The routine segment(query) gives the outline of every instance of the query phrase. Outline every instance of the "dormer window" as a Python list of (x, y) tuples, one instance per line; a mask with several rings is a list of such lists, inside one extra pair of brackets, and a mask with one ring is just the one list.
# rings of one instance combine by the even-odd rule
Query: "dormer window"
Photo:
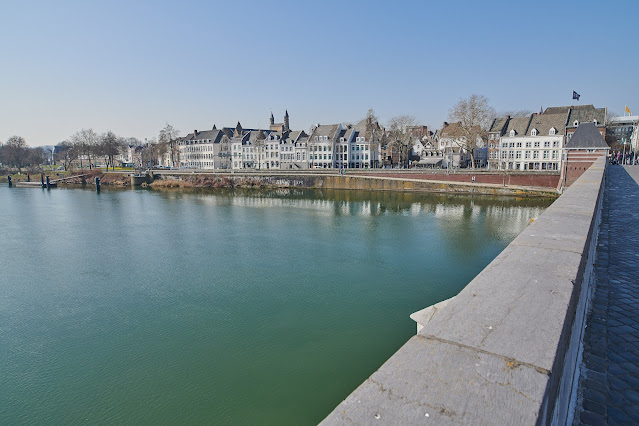
[(573, 124), (573, 126), (577, 127), (579, 125), (579, 121), (577, 120), (575, 120)]
[(511, 136), (509, 137), (514, 137), (515, 135), (515, 131), (513, 130), (511, 130), (509, 134)]
[(531, 132), (531, 136), (537, 136), (537, 131), (536, 129), (532, 129)]
[(598, 124), (598, 123), (597, 119), (593, 119), (593, 122), (596, 127)]
[(554, 135), (556, 134), (556, 130), (554, 127), (550, 129), (549, 134), (550, 135)]

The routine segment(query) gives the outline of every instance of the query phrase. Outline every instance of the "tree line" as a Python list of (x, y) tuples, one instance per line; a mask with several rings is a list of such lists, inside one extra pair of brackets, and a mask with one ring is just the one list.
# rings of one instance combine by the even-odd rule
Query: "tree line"
[(97, 157), (105, 159), (107, 169), (116, 167), (116, 160), (129, 146), (136, 147), (141, 147), (140, 155), (143, 164), (156, 165), (159, 157), (168, 153), (171, 163), (177, 162), (177, 145), (176, 140), (179, 136), (179, 132), (170, 123), (160, 130), (158, 138), (152, 138), (143, 144), (140, 140), (134, 137), (122, 137), (109, 130), (100, 134), (91, 129), (82, 129), (76, 132), (66, 140), (56, 144), (52, 152), (40, 147), (29, 147), (24, 137), (20, 136), (11, 136), (4, 144), (0, 144), (0, 164), (4, 166), (17, 169), (20, 173), (23, 168), (35, 167), (44, 164), (58, 164), (64, 167), (65, 171), (71, 168), (74, 163), (79, 163), (80, 168), (87, 167), (94, 169)]

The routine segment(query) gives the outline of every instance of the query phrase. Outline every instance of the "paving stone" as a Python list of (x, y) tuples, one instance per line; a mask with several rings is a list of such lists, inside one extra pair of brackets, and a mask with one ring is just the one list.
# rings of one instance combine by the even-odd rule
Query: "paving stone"
[(639, 227), (635, 225), (639, 220), (638, 200), (639, 196), (639, 166), (612, 166), (607, 168), (602, 216), (595, 265), (595, 288), (584, 338), (583, 372), (585, 377), (579, 384), (579, 393), (582, 397), (581, 412), (575, 424), (639, 424), (639, 278)]
[(585, 425), (606, 425), (605, 417), (599, 414), (588, 412), (582, 412), (580, 416), (581, 423)]

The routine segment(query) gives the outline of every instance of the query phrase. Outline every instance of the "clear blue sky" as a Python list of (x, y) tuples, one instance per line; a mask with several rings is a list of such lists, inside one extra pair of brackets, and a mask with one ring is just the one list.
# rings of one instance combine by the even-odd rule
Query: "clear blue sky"
[(497, 111), (528, 109), (571, 104), (572, 89), (582, 94), (580, 102), (622, 113), (625, 105), (639, 113), (638, 61), (638, 31), (639, 1), (388, 1), (137, 1), (3, 1), (0, 10), (0, 142), (15, 134), (24, 136), (30, 146), (60, 143), (80, 128), (92, 128), (98, 132), (111, 130), (124, 137), (153, 138), (167, 122), (185, 133), (223, 126), (266, 127), (271, 110), (279, 122), (288, 107), (292, 128), (307, 130), (314, 123), (352, 122), (364, 117), (368, 108), (374, 108), (383, 124), (394, 115), (411, 114), (428, 127), (440, 127), (454, 102), (475, 93), (486, 96)]

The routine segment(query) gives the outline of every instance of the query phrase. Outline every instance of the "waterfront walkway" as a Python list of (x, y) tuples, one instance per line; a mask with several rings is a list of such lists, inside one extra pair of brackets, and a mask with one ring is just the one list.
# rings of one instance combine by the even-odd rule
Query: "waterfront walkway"
[(575, 424), (639, 424), (639, 166), (611, 166), (607, 168), (606, 186), (595, 268), (596, 287), (591, 304), (592, 310), (588, 317), (584, 341), (583, 367), (579, 391), (581, 398), (575, 418)]

